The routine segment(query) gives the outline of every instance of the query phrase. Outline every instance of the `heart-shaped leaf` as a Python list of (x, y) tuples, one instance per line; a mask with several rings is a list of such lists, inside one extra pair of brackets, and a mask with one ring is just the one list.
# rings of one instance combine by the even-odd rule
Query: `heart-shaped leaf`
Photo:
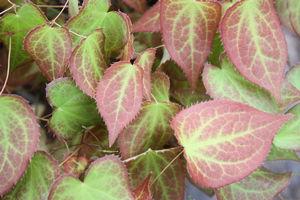
[(210, 47), (217, 29), (221, 15), (221, 7), (218, 2), (187, 0), (161, 0), (161, 12), (160, 17), (162, 32), (164, 43), (172, 59), (176, 61), (180, 65), (193, 89), (195, 89), (200, 74), (204, 63), (206, 60), (210, 52)]
[[(85, 0), (79, 14), (72, 18), (67, 22), (67, 27), (71, 30), (77, 33), (82, 35), (87, 36), (97, 29), (102, 29), (105, 36), (105, 51), (108, 56), (111, 52), (115, 53), (121, 49), (126, 43), (128, 32), (127, 28), (126, 23), (120, 14), (116, 12), (107, 12), (110, 6), (110, 0)], [(75, 44), (78, 44), (81, 38), (78, 36), (74, 36), (73, 40)]]
[(169, 101), (170, 91), (169, 93), (170, 87), (170, 80), (168, 76), (165, 73), (157, 71), (158, 72), (153, 73), (152, 76), (152, 90), (151, 88), (152, 97), (154, 101), (163, 102), (167, 102)]
[(141, 18), (135, 23), (134, 22), (133, 31), (136, 32), (159, 32), (160, 30), (160, 2), (158, 1), (155, 5), (145, 12)]
[(57, 180), (52, 187), (48, 200), (64, 200), (68, 199), (77, 200), (84, 200), (82, 199), (95, 200), (132, 200), (134, 199), (129, 188), (128, 176), (127, 175), (126, 168), (118, 157), (110, 155), (98, 159), (92, 163), (87, 171), (83, 182), (71, 176), (64, 176)]
[(68, 30), (64, 28), (56, 27), (51, 27), (47, 25), (37, 27), (30, 32), (29, 33), (24, 40), (24, 47), (26, 50), (32, 57), (35, 61), (39, 67), (44, 76), (49, 80), (53, 80), (57, 78), (62, 77), (67, 69), (68, 62), (71, 55), (72, 49), (71, 39)]
[(232, 64), (225, 58), (221, 63), (221, 68), (215, 67), (211, 65), (207, 64), (204, 69), (203, 74), (203, 81), (208, 94), (215, 99), (227, 99), (247, 104), (258, 109), (266, 112), (275, 113), (279, 111), (279, 109), (275, 101), (272, 97), (267, 91), (256, 85), (252, 83), (247, 80), (237, 72)]
[(131, 122), (121, 133), (118, 141), (121, 153), (123, 158), (127, 158), (135, 156), (149, 149), (160, 149), (169, 141), (172, 136), (172, 131), (169, 122), (174, 115), (178, 112), (180, 108), (177, 104), (169, 103), (146, 103), (142, 108), (139, 114), (134, 121)]
[(242, 200), (240, 199), (247, 200), (268, 200), (272, 199), (287, 186), (291, 177), (291, 173), (285, 173), (277, 174), (263, 168), (257, 170), (247, 177), (240, 182), (229, 185), (217, 190), (216, 194), (218, 200)]
[(107, 64), (106, 63), (106, 59), (104, 49), (105, 39), (102, 30), (97, 30), (94, 32), (85, 39), (81, 41), (79, 45), (74, 50), (70, 59), (70, 69), (73, 77), (76, 83), (82, 91), (84, 91), (88, 95), (94, 98), (96, 94), (96, 88), (99, 82), (102, 77)]
[(221, 23), (221, 34), (225, 49), (229, 57), (241, 74), (249, 80), (270, 91), (276, 99), (280, 100), (280, 90), (284, 74), (284, 70), (287, 60), (287, 48), (284, 36), (281, 30), (280, 24), (273, 5), (273, 0), (243, 0), (238, 2), (228, 9)]
[(32, 110), (26, 101), (22, 98), (18, 96), (10, 95), (2, 95), (0, 98), (0, 122), (1, 126), (0, 131), (0, 190), (0, 196), (3, 196), (19, 179), (23, 175), (30, 160), (37, 148), (40, 133), (39, 132), (39, 126), (35, 118), (35, 116)]
[(109, 133), (109, 145), (112, 146), (115, 141), (120, 133), (135, 117), (138, 113), (141, 107), (142, 99), (143, 95), (142, 72), (141, 68), (128, 62), (117, 62), (112, 65), (106, 70), (104, 75), (97, 88), (97, 92), (96, 99), (98, 108), (107, 126)]
[(139, 12), (142, 13), (145, 11), (147, 5), (147, 1), (145, 0), (123, 0), (126, 4), (134, 9)]
[(31, 4), (27, 3), (22, 6), (18, 9), (16, 14), (8, 13), (1, 19), (0, 24), (0, 35), (2, 40), (7, 47), (9, 46), (9, 38), (11, 35), (11, 68), (14, 69), (20, 65), (25, 63), (31, 60), (29, 55), (27, 53), (23, 48), (23, 42), (24, 38), (29, 31), (37, 26), (45, 23), (46, 19), (45, 17), (38, 8)]
[(225, 100), (214, 100), (195, 105), (180, 112), (172, 121), (171, 125), (180, 144), (184, 147), (185, 157), (187, 161), (187, 168), (192, 179), (198, 186), (206, 187), (217, 188), (240, 180), (251, 173), (254, 170), (261, 165), (270, 150), (273, 138), (279, 129), (292, 116), (270, 114), (255, 109), (243, 104)]
[(85, 129), (82, 127), (87, 127), (99, 124), (101, 121), (100, 117), (97, 111), (97, 107), (95, 102), (91, 98), (86, 95), (78, 88), (76, 86), (74, 82), (68, 78), (61, 78), (55, 80), (48, 84), (46, 89), (48, 101), (54, 109), (52, 116), (50, 120), (50, 127), (55, 133), (58, 136), (65, 139), (69, 139), (78, 134), (82, 132)]
[(126, 166), (127, 166), (132, 187), (135, 188), (151, 174), (154, 179), (150, 182), (151, 186), (152, 184), (151, 191), (153, 195), (153, 199), (162, 200), (182, 200), (184, 197), (184, 183), (185, 171), (183, 168), (182, 162), (178, 156), (180, 153), (181, 148), (174, 148), (172, 149), (162, 150), (158, 151), (154, 151), (150, 149), (146, 152), (130, 159), (126, 160)]
[(58, 165), (56, 161), (52, 157), (46, 153), (41, 151), (35, 153), (27, 169), (25, 174), (22, 178), (13, 189), (13, 190), (3, 197), (2, 200), (16, 200), (14, 199), (23, 200), (44, 200), (47, 198), (50, 187), (58, 175), (59, 170), (58, 169)]
[(146, 50), (138, 56), (134, 63), (135, 64), (139, 66), (143, 69), (143, 90), (145, 99), (150, 100), (151, 100), (151, 78), (152, 66), (155, 60), (156, 49), (152, 48), (150, 48)]
[(300, 104), (298, 104), (290, 110), (289, 111), (288, 113), (290, 113), (294, 115), (294, 118), (288, 122), (283, 126), (275, 137), (274, 140), (274, 144), (278, 147), (286, 149), (290, 149), (299, 151), (300, 149)]

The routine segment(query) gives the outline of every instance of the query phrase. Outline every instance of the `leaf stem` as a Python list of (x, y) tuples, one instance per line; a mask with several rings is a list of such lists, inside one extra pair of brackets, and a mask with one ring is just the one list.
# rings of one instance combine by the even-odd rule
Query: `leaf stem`
[[(79, 34), (69, 29), (68, 30), (69, 32), (73, 34), (82, 38), (87, 38), (87, 37)], [(60, 27), (63, 27), (61, 25), (56, 22), (54, 22), (54, 24)]]
[(64, 5), (63, 7), (57, 16), (53, 19), (51, 23), (52, 23), (52, 24), (56, 22), (56, 21), (63, 12), (67, 6), (69, 2), (69, 0), (67, 0)]
[(169, 164), (168, 162), (168, 164), (160, 173), (152, 182), (150, 186), (151, 187), (158, 179), (171, 165), (184, 151), (183, 149), (179, 154), (178, 152), (178, 155), (171, 160)]
[(0, 15), (1, 15), (10, 10), (15, 7), (14, 6), (13, 4), (12, 6), (6, 9), (0, 13)]
[(12, 41), (11, 40), (11, 35), (9, 38), (9, 44), (8, 59), (7, 68), (6, 77), (2, 88), (0, 92), (0, 96), (2, 95), (3, 91), (4, 91), (8, 81), (10, 69), (11, 52), (11, 45)]

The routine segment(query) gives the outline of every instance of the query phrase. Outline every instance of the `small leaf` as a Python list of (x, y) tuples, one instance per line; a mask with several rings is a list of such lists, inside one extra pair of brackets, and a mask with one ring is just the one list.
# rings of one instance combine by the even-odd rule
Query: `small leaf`
[(134, 193), (135, 200), (153, 200), (151, 190), (151, 177), (150, 175), (134, 190), (133, 194)]
[(279, 111), (279, 109), (274, 99), (267, 91), (256, 85), (247, 80), (236, 71), (234, 67), (227, 59), (223, 59), (221, 63), (221, 69), (208, 64), (205, 67), (203, 73), (203, 81), (208, 94), (215, 99), (227, 99), (247, 104), (253, 107), (266, 112), (275, 113)]
[(120, 12), (119, 13), (124, 20), (126, 24), (128, 32), (127, 35), (127, 42), (123, 49), (121, 53), (121, 60), (124, 61), (131, 61), (131, 59), (133, 59), (135, 53), (134, 42), (134, 36), (132, 32), (133, 26), (130, 18), (127, 14)]
[(169, 122), (174, 115), (181, 109), (177, 104), (169, 103), (146, 103), (142, 108), (139, 114), (134, 121), (131, 122), (121, 133), (118, 141), (121, 153), (123, 158), (127, 158), (135, 156), (149, 149), (158, 149), (162, 148), (171, 139), (172, 135), (172, 131)]
[(132, 8), (141, 13), (143, 13), (145, 10), (147, 5), (147, 1), (145, 0), (123, 0), (124, 4), (125, 3)]
[(143, 90), (145, 99), (150, 100), (151, 100), (151, 77), (152, 67), (155, 60), (156, 49), (152, 48), (150, 48), (146, 50), (138, 56), (134, 63), (135, 64), (139, 66), (143, 69)]
[(229, 185), (217, 190), (216, 194), (218, 200), (242, 200), (240, 199), (247, 200), (268, 200), (272, 199), (287, 186), (289, 182), (291, 177), (291, 173), (285, 173), (277, 174), (266, 169), (260, 168), (244, 179), (240, 182)]
[(67, 69), (68, 62), (71, 55), (72, 49), (71, 40), (68, 30), (64, 28), (54, 28), (47, 25), (43, 25), (36, 28), (29, 32), (29, 33), (24, 40), (24, 47), (26, 50), (32, 57), (35, 61), (39, 67), (44, 76), (49, 80), (53, 80), (57, 78), (62, 77)]
[(278, 101), (280, 98), (280, 90), (283, 79), (285, 66), (287, 62), (287, 47), (284, 36), (281, 30), (280, 24), (273, 5), (273, 0), (244, 0), (238, 2), (228, 9), (221, 23), (221, 35), (226, 52), (233, 63), (242, 75), (252, 82), (255, 83), (271, 92)]
[[(180, 200), (184, 199), (184, 179), (185, 175), (182, 162), (181, 162), (180, 158), (178, 158), (170, 164), (170, 163), (180, 152), (180, 148), (175, 148), (171, 149), (157, 151), (154, 151), (150, 149), (146, 152), (130, 159), (126, 160), (126, 166), (127, 166), (132, 187), (135, 188), (151, 174), (154, 179), (155, 180), (151, 181), (151, 191), (153, 195), (153, 199), (162, 200)], [(161, 172), (165, 169), (165, 170), (162, 174)]]
[(188, 171), (193, 181), (201, 187), (206, 187), (217, 188), (240, 180), (248, 175), (254, 170), (261, 165), (270, 150), (273, 138), (280, 127), (292, 117), (280, 114), (276, 115), (263, 112), (243, 104), (225, 100), (214, 100), (195, 105), (182, 111), (172, 120), (171, 125), (179, 142), (184, 148)]
[(34, 114), (32, 110), (26, 101), (22, 97), (11, 95), (2, 95), (0, 98), (0, 122), (1, 126), (0, 131), (0, 167), (0, 197), (4, 194), (18, 181), (25, 171), (29, 161), (37, 148), (40, 133), (39, 132), (39, 126), (37, 122)]
[(151, 92), (153, 97), (151, 98), (155, 98), (154, 101), (163, 102), (169, 102), (169, 98), (170, 94), (169, 95), (170, 86), (170, 82), (169, 78), (165, 73), (161, 72), (156, 72), (152, 74), (152, 87)]
[(294, 150), (299, 151), (300, 149), (300, 104), (298, 104), (290, 110), (289, 111), (288, 113), (290, 113), (294, 115), (294, 118), (288, 122), (283, 126), (275, 137), (273, 142), (276, 146), (281, 148)]
[(76, 83), (82, 91), (83, 91), (89, 96), (94, 98), (96, 94), (96, 88), (98, 83), (102, 77), (107, 64), (106, 63), (106, 59), (104, 49), (105, 39), (102, 30), (99, 29), (95, 31), (85, 39), (81, 41), (79, 45), (74, 50), (70, 59), (70, 69), (73, 77)]
[(287, 80), (296, 88), (300, 91), (300, 65), (296, 65), (298, 66), (294, 66), (289, 72), (288, 70), (287, 76)]
[(281, 92), (281, 100), (279, 101), (279, 105), (281, 110), (284, 111), (287, 109), (288, 109), (298, 103), (299, 103), (300, 99), (300, 90), (299, 90), (292, 85), (288, 80), (284, 80), (282, 85)]
[(71, 176), (64, 176), (57, 180), (54, 184), (50, 192), (48, 200), (67, 200), (65, 199), (80, 200), (86, 199), (93, 200), (97, 200), (101, 199), (110, 200), (132, 200), (134, 199), (129, 188), (129, 183), (126, 168), (118, 157), (110, 155), (98, 159), (92, 163), (87, 171), (83, 182)]
[(287, 149), (283, 149), (275, 146), (276, 145), (272, 145), (272, 147), (270, 151), (266, 160), (269, 161), (286, 160), (291, 160), (300, 162), (300, 159), (296, 152), (292, 150)]
[(13, 190), (3, 197), (2, 200), (17, 200), (15, 199), (22, 200), (44, 200), (47, 198), (50, 187), (58, 175), (59, 171), (58, 165), (56, 161), (51, 156), (44, 152), (40, 151), (35, 153), (27, 169), (25, 174), (22, 178), (13, 189)]
[(69, 139), (82, 132), (85, 129), (82, 127), (87, 127), (99, 124), (101, 120), (99, 116), (95, 102), (91, 98), (87, 96), (78, 88), (76, 86), (74, 82), (68, 78), (60, 78), (48, 84), (46, 89), (48, 101), (54, 109), (50, 122), (49, 126), (55, 133), (58, 136), (65, 139)]
[(31, 60), (29, 55), (27, 53), (23, 48), (23, 40), (27, 33), (32, 29), (39, 25), (46, 23), (46, 19), (45, 17), (38, 8), (31, 4), (27, 3), (22, 6), (18, 9), (16, 14), (9, 13), (4, 16), (3, 17), (0, 22), (0, 34), (1, 38), (6, 46), (9, 47), (9, 38), (11, 35), (11, 42), (12, 40), (11, 47), (12, 45), (11, 52), (11, 68), (14, 69), (19, 66)]
[[(121, 49), (126, 43), (128, 32), (127, 28), (126, 23), (122, 17), (118, 12), (107, 12), (110, 6), (110, 0), (85, 0), (79, 14), (69, 20), (66, 25), (70, 30), (85, 36), (87, 36), (97, 29), (102, 29), (105, 36), (105, 52), (109, 55), (111, 53), (115, 53)], [(78, 44), (81, 38), (77, 36), (74, 36), (73, 39), (74, 44)]]
[(99, 110), (107, 126), (109, 133), (109, 145), (112, 146), (115, 141), (120, 133), (135, 117), (138, 113), (141, 107), (142, 100), (143, 94), (142, 73), (142, 69), (135, 65), (130, 64), (130, 62), (117, 62), (107, 69), (104, 75), (97, 88), (97, 92), (96, 99)]
[(195, 88), (204, 63), (209, 55), (212, 42), (218, 26), (221, 15), (221, 7), (217, 2), (188, 0), (161, 0), (161, 13), (160, 18), (164, 43), (172, 59), (176, 61), (180, 65), (193, 89)]
[(136, 32), (159, 32), (160, 30), (160, 1), (157, 2), (157, 3), (144, 13), (142, 17), (135, 23), (134, 22), (133, 31)]

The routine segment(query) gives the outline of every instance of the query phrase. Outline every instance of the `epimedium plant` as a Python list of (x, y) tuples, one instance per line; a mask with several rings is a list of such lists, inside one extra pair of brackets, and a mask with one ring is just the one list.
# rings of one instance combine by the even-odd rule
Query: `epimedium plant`
[[(291, 160), (300, 161), (296, 152), (300, 150), (300, 111), (298, 103), (300, 99), (300, 66), (295, 66), (286, 74), (288, 51), (281, 23), (297, 34), (300, 34), (300, 0), (157, 0), (152, 6), (145, 0), (84, 0), (83, 4), (75, 0), (67, 0), (64, 5), (40, 4), (44, 1), (8, 1), (0, 22), (0, 37), (7, 50), (7, 63), (0, 76), (3, 84), (0, 97), (0, 199), (99, 200), (184, 200), (186, 177), (200, 189), (211, 195), (215, 194), (218, 200), (272, 199), (288, 186), (292, 173), (276, 173), (264, 167), (264, 161)], [(34, 96), (39, 91), (42, 95), (38, 102), (29, 102), (20, 96), (20, 88)]]

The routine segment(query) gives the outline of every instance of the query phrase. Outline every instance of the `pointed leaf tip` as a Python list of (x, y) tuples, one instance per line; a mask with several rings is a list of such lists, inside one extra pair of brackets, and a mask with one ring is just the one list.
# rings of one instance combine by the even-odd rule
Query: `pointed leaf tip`
[(192, 179), (195, 183), (202, 187), (217, 188), (240, 180), (251, 173), (255, 169), (260, 166), (271, 148), (272, 141), (274, 136), (282, 125), (292, 117), (290, 115), (274, 114), (265, 113), (243, 104), (225, 100), (214, 100), (195, 105), (182, 111), (172, 120), (171, 125), (175, 132), (175, 135), (179, 142), (184, 148), (184, 154), (187, 161), (187, 168)]
[(139, 111), (141, 107), (142, 99), (143, 95), (142, 70), (139, 66), (133, 65), (129, 62), (122, 61), (113, 64), (106, 70), (104, 75), (97, 88), (96, 98), (98, 109), (104, 120), (107, 126), (109, 133), (109, 143), (111, 147), (115, 141), (122, 130), (135, 118)]

